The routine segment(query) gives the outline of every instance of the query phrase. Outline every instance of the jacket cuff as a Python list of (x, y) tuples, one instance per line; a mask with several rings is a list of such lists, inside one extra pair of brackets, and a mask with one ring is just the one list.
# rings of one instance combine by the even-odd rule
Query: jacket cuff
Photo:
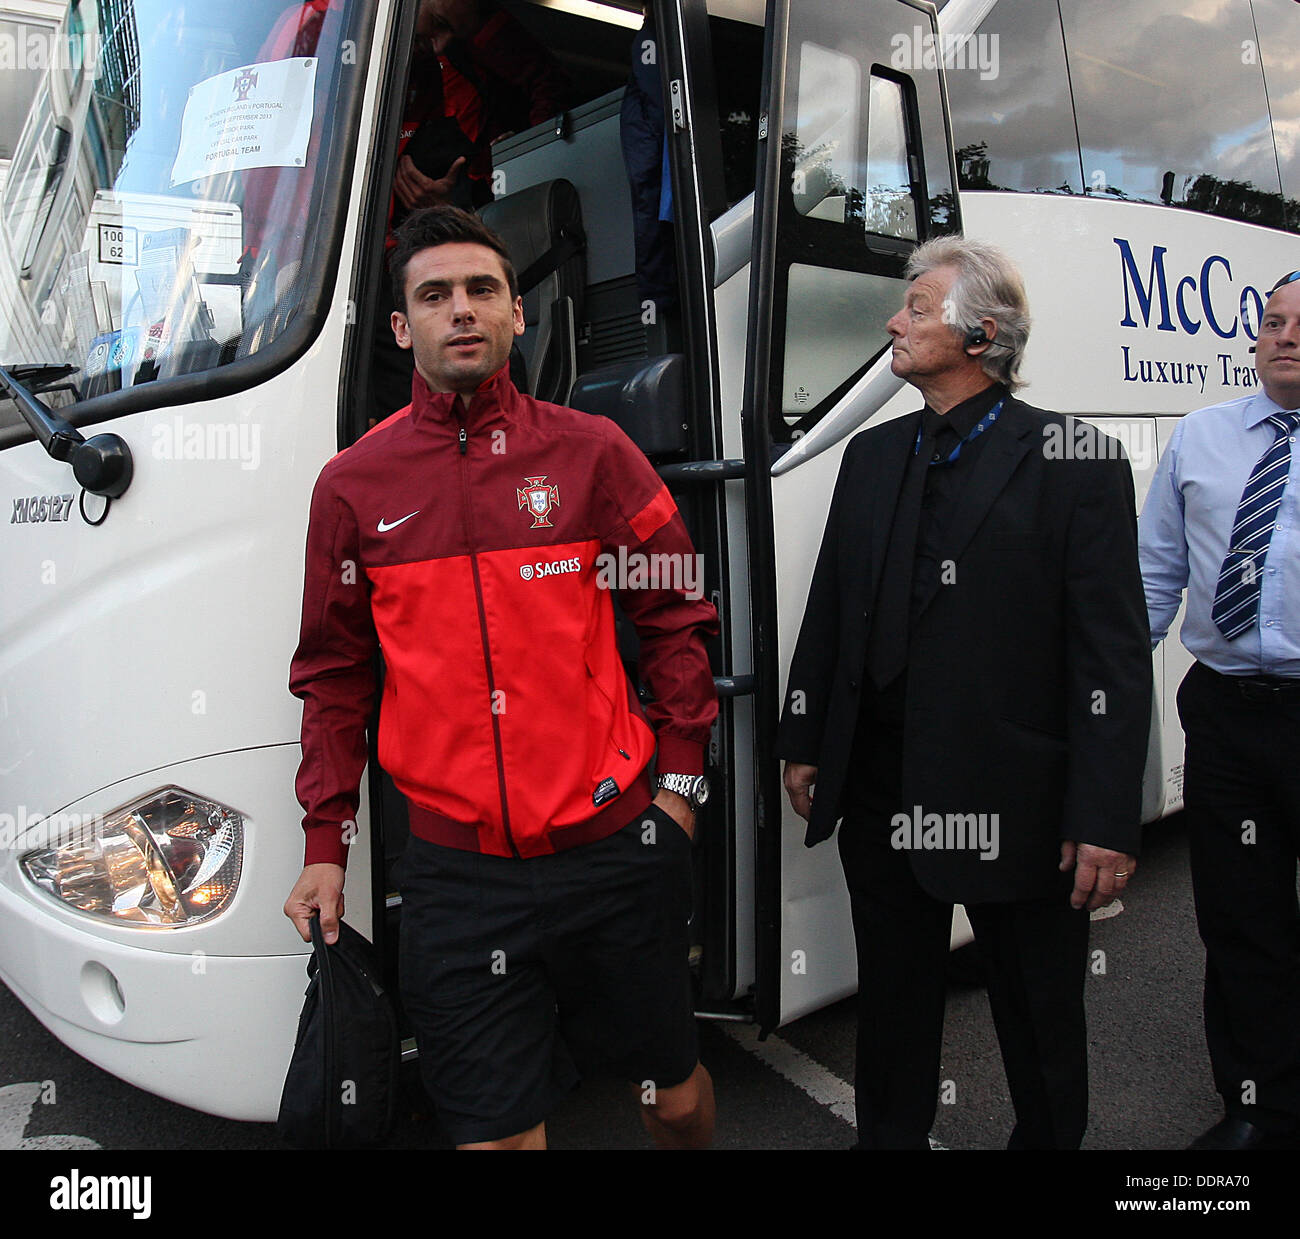
[(1142, 827), (1136, 823), (1123, 826), (1099, 827), (1096, 820), (1073, 829), (1068, 823), (1063, 825), (1061, 837), (1063, 841), (1070, 840), (1080, 847), (1085, 844), (1135, 856), (1140, 856), (1142, 837)]
[(659, 735), (658, 740), (658, 751), (656, 763), (656, 774), (677, 773), (691, 775), (701, 775), (704, 769), (703, 752), (703, 744), (680, 737), (669, 735)]
[(306, 829), (305, 853), (304, 866), (319, 863), (331, 863), (346, 867), (348, 847), (343, 838), (343, 826), (336, 824), (326, 824)]

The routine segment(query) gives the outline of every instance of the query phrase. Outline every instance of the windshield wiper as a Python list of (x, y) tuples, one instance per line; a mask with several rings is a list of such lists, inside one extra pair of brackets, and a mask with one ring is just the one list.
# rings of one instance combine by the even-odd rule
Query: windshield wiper
[(81, 368), (71, 363), (25, 363), (9, 367), (9, 375), (33, 393), (64, 388), (75, 391), (74, 386), (61, 382)]
[(131, 484), (134, 462), (127, 444), (117, 434), (99, 434), (88, 440), (74, 427), (38, 399), (22, 380), (35, 378), (38, 389), (65, 376), (52, 373), (63, 367), (37, 365), (0, 368), (0, 384), (14, 401), (21, 416), (51, 458), (71, 463), (75, 479), (87, 492), (109, 498), (119, 498)]

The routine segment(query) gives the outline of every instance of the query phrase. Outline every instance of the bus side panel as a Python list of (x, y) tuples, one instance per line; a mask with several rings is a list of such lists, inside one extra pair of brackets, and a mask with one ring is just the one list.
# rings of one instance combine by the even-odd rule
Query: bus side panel
[[(1026, 357), (1027, 388), (1020, 395), (1033, 405), (1085, 417), (1121, 438), (1133, 468), (1139, 512), (1179, 415), (1251, 394), (1259, 389), (1250, 352), (1266, 292), (1281, 271), (1300, 265), (1300, 239), (1262, 227), (1163, 206), (1053, 195), (964, 192), (960, 199), (968, 233), (1003, 246), (1018, 263), (1025, 280), (1034, 324)], [(1155, 657), (1159, 750), (1149, 764), (1146, 806), (1154, 813), (1171, 813), (1182, 806), (1183, 736), (1176, 711), (1176, 691), (1192, 660), (1180, 643), (1181, 610)]]

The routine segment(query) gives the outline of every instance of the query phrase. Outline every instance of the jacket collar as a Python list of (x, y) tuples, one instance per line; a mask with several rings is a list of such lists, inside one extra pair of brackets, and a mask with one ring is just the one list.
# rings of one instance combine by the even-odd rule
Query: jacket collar
[(413, 372), (412, 389), (412, 419), (416, 425), (454, 427), (457, 431), (463, 425), (469, 432), (503, 420), (515, 409), (519, 394), (510, 379), (508, 364), (480, 385), (466, 408), (457, 393), (431, 391), (418, 371)]

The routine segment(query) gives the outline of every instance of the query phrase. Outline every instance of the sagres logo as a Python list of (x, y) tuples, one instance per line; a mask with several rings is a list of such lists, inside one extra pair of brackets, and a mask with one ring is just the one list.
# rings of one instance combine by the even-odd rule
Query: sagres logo
[(520, 577), (526, 581), (562, 574), (581, 572), (582, 564), (580, 557), (571, 557), (566, 559), (550, 561), (538, 561), (534, 563), (520, 565)]

